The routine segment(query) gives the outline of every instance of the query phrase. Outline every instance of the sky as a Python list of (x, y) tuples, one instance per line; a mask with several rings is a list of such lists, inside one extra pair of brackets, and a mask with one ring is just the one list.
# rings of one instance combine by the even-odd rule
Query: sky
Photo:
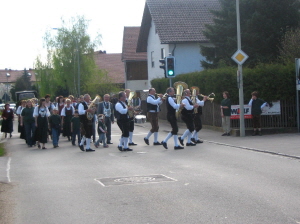
[(0, 38), (0, 69), (4, 69), (21, 70), (25, 68), (34, 68), (34, 62), (38, 55), (45, 55), (45, 49), (43, 46), (43, 38), (47, 30), (53, 32), (58, 32), (51, 29), (61, 27), (61, 18), (67, 21), (73, 17), (85, 15), (85, 19), (90, 20), (89, 25), (88, 33), (93, 40), (99, 32), (102, 36), (102, 46), (94, 50), (106, 50), (107, 53), (122, 53), (122, 43), (124, 26), (140, 26), (142, 19), (145, 2), (145, 0), (85, 0), (81, 1), (75, 0), (54, 0), (50, 1), (40, 0), (16, 0), (14, 1), (1, 1), (0, 26), (1, 31)]

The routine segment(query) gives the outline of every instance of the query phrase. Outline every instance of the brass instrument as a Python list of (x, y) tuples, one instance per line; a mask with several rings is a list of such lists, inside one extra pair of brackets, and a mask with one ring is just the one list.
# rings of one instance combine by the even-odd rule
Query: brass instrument
[[(89, 106), (88, 105), (88, 109), (95, 109), (95, 113), (97, 108), (97, 106), (101, 100), (101, 97), (98, 95), (96, 95), (95, 99), (92, 101), (91, 102)], [(86, 115), (86, 116), (88, 120), (92, 120), (94, 115), (94, 113), (87, 112)]]
[[(128, 102), (128, 106), (133, 107), (133, 99), (135, 96), (135, 92), (133, 91), (132, 90), (129, 94), (127, 102)], [(134, 111), (132, 110), (128, 110), (128, 114), (130, 118), (133, 118), (134, 116)]]
[[(178, 81), (179, 82), (175, 82), (174, 85), (173, 85), (176, 90), (176, 104), (180, 104), (182, 99), (183, 91), (186, 89), (188, 89), (188, 85), (184, 82)], [(183, 108), (178, 108), (180, 109), (176, 110), (176, 117), (178, 117), (182, 109)]]
[[(212, 102), (213, 102), (214, 98), (209, 97), (212, 96), (210, 95), (215, 96), (215, 95), (216, 94), (212, 93), (207, 96), (207, 100), (208, 100)], [(204, 97), (205, 97), (203, 94), (199, 94), (199, 96)]]
[[(197, 103), (197, 99), (199, 91), (200, 91), (199, 87), (193, 86), (192, 88), (191, 86), (192, 97), (191, 95), (191, 100), (194, 105), (198, 104)], [(195, 106), (194, 111), (195, 114), (198, 113), (198, 108), (196, 107)]]

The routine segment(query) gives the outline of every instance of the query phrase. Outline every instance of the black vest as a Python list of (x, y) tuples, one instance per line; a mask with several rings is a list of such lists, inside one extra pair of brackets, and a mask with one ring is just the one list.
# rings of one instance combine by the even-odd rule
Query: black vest
[[(82, 114), (84, 115), (79, 115), (80, 121), (83, 122), (87, 122), (88, 120), (86, 114)], [(83, 104), (84, 110), (87, 110), (88, 108), (87, 104), (85, 103), (87, 102), (81, 102), (82, 106)]]
[(167, 114), (171, 115), (175, 115), (176, 111), (170, 104), (169, 102), (169, 98), (172, 98), (170, 99), (174, 100), (173, 97), (168, 95), (167, 98), (166, 102), (167, 110)]
[[(184, 107), (181, 112), (181, 114), (185, 116), (185, 115), (192, 114), (193, 114), (194, 110), (195, 109), (189, 110), (188, 110)], [(186, 98), (191, 106), (192, 105), (193, 105), (192, 101), (186, 97)]]
[[(128, 115), (128, 111), (126, 114), (122, 114), (118, 112), (120, 111), (115, 110), (115, 115), (116, 119), (121, 121), (124, 122), (129, 121)], [(118, 103), (120, 103), (125, 110), (126, 106), (122, 103), (124, 102), (118, 101)]]
[(202, 115), (202, 106), (200, 106), (196, 109), (198, 110), (198, 114), (201, 115)]
[[(154, 105), (147, 102), (147, 112), (151, 111), (149, 110), (155, 110), (153, 111), (157, 112), (158, 105)], [(148, 95), (148, 97), (153, 97), (151, 98), (155, 99), (155, 97), (151, 95)]]

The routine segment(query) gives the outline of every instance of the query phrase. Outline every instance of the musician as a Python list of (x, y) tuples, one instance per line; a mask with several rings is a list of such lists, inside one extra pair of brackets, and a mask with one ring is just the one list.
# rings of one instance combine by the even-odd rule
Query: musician
[[(118, 149), (121, 151), (131, 151), (133, 150), (128, 147), (129, 133), (129, 125), (130, 121), (129, 119), (128, 110), (133, 110), (133, 108), (129, 106), (126, 105), (126, 94), (124, 91), (120, 91), (118, 95), (119, 101), (116, 103), (115, 108), (115, 115), (117, 119), (117, 124), (122, 132), (122, 135), (119, 142)], [(122, 145), (124, 145), (124, 148), (122, 148)]]
[(100, 103), (99, 104), (97, 110), (97, 115), (102, 114), (106, 115), (105, 116), (105, 118), (104, 122), (106, 126), (107, 130), (106, 136), (107, 142), (107, 144), (113, 144), (111, 141), (111, 124), (114, 124), (114, 109), (112, 104), (110, 101), (110, 96), (109, 94), (105, 94), (103, 97), (104, 101)]
[(162, 143), (158, 142), (158, 132), (159, 128), (158, 121), (158, 114), (160, 110), (160, 106), (162, 103), (162, 95), (159, 95), (157, 99), (155, 96), (156, 91), (154, 88), (150, 88), (149, 90), (149, 94), (147, 98), (147, 116), (150, 122), (152, 127), (148, 134), (144, 139), (145, 142), (148, 146), (149, 144), (149, 138), (154, 132), (154, 141), (153, 145), (162, 145), (160, 144)]
[(185, 137), (188, 137), (187, 140), (186, 146), (193, 146), (197, 145), (193, 143), (191, 141), (192, 134), (195, 129), (194, 127), (193, 116), (194, 108), (196, 108), (200, 106), (197, 104), (194, 105), (190, 99), (191, 93), (189, 89), (187, 89), (183, 91), (184, 98), (182, 101), (183, 105), (184, 103), (185, 105), (181, 112), (181, 118), (186, 124), (187, 128), (183, 135), (180, 137), (178, 137), (179, 141), (181, 145), (184, 145), (184, 141)]
[(203, 143), (203, 141), (198, 139), (198, 133), (202, 128), (202, 123), (201, 119), (202, 111), (202, 107), (203, 107), (206, 100), (207, 100), (207, 96), (204, 96), (202, 101), (199, 100), (197, 96), (198, 96), (198, 94), (197, 92), (196, 99), (196, 104), (200, 105), (199, 106), (197, 109), (196, 113), (194, 113), (194, 117), (193, 118), (195, 130), (194, 131), (192, 134), (191, 141), (195, 143), (195, 144), (199, 143)]
[[(89, 106), (90, 102), (91, 99), (89, 94), (85, 94), (83, 97), (83, 102), (81, 102), (78, 106), (78, 110), (83, 134), (84, 134), (79, 145), (79, 147), (82, 151), (91, 152), (96, 150), (91, 149), (90, 146), (91, 141), (91, 137), (93, 133), (93, 121), (88, 119), (87, 118), (87, 112), (91, 113), (95, 113), (95, 110), (93, 109), (88, 109), (88, 104)], [(86, 150), (84, 150), (84, 141), (86, 141)]]
[[(129, 146), (133, 146), (138, 145), (132, 141), (134, 128), (134, 117), (130, 118), (129, 119)], [(127, 106), (128, 104), (128, 98), (131, 91), (130, 89), (126, 89), (124, 92), (126, 93), (126, 99), (125, 101)]]
[(175, 99), (173, 98), (175, 93), (174, 88), (170, 87), (169, 87), (166, 92), (167, 94), (166, 107), (167, 105), (167, 119), (169, 123), (170, 123), (172, 128), (171, 132), (169, 132), (167, 136), (161, 143), (164, 147), (166, 149), (168, 149), (167, 145), (167, 141), (173, 136), (174, 140), (174, 149), (176, 150), (180, 149), (184, 149), (184, 147), (181, 147), (178, 143), (178, 138), (177, 134), (178, 132), (178, 128), (176, 114), (176, 110), (178, 110), (181, 106), (181, 109), (184, 105), (183, 103), (179, 104), (177, 104), (175, 103)]

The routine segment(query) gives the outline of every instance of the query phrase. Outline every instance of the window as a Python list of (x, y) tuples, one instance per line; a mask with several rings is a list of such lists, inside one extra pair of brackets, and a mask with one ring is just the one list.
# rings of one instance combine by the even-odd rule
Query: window
[(165, 49), (163, 48), (161, 48), (161, 59), (165, 58)]
[(154, 68), (155, 67), (154, 56), (154, 51), (152, 51), (151, 54), (151, 67)]

